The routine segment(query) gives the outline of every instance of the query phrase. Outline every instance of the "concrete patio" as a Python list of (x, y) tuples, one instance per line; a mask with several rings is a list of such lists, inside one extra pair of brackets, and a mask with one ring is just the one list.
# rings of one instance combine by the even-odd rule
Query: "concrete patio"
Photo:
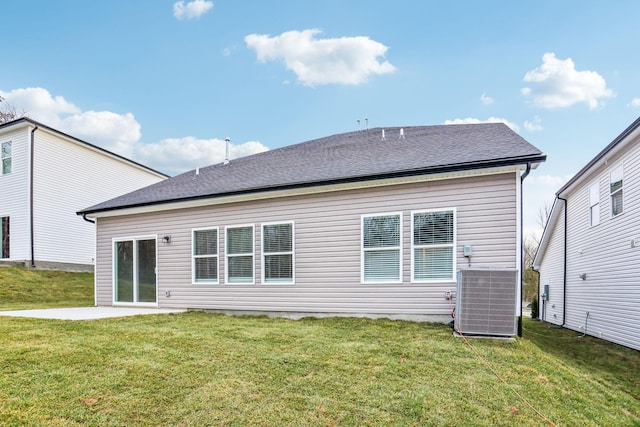
[(141, 315), (158, 314), (181, 313), (188, 311), (184, 309), (141, 308), (139, 307), (79, 307), (75, 308), (60, 308), (46, 309), (24, 310), (1, 311), (0, 316), (19, 317), (45, 319), (68, 320), (91, 320), (132, 316)]

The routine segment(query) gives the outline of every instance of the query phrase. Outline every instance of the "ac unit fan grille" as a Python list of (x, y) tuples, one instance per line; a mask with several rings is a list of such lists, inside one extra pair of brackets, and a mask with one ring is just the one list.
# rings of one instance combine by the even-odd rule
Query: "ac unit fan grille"
[(466, 269), (458, 271), (455, 326), (456, 330), (466, 334), (506, 336), (512, 336), (516, 334), (517, 283), (518, 271), (511, 269)]

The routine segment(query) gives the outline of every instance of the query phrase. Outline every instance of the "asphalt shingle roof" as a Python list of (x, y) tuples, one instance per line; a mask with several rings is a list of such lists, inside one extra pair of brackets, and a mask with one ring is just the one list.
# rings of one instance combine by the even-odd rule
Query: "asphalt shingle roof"
[(384, 128), (385, 139), (382, 139), (383, 128), (375, 128), (333, 135), (233, 160), (226, 164), (221, 163), (201, 168), (196, 178), (194, 170), (88, 208), (78, 213), (86, 214), (132, 207), (278, 189), (375, 179), (398, 176), (420, 175), (441, 172), (544, 161), (546, 156), (536, 148), (505, 125), (500, 123), (396, 127)]

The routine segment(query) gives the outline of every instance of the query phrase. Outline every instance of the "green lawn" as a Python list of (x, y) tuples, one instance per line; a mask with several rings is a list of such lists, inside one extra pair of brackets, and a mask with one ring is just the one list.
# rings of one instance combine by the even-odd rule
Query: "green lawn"
[(0, 267), (0, 310), (67, 307), (90, 306), (94, 305), (94, 294), (93, 273), (78, 273), (47, 270), (33, 270), (20, 267)]
[(501, 376), (499, 380), (462, 339), (453, 338), (448, 326), (400, 321), (345, 318), (290, 320), (193, 312), (175, 315), (155, 315), (92, 321), (59, 321), (0, 317), (0, 425), (123, 425), (300, 426), (398, 426), (549, 425), (517, 396), (516, 391), (556, 425), (595, 426), (640, 426), (640, 353), (566, 330), (554, 329), (540, 322), (525, 321), (525, 337), (515, 342), (471, 339), (470, 344)]

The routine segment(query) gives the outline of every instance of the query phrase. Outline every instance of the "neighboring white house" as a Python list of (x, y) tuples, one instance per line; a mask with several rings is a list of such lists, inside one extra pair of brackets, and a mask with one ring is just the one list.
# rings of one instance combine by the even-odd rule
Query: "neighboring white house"
[(51, 128), (28, 118), (21, 118), (0, 125), (0, 139), (2, 168), (0, 172), (0, 186), (2, 193), (0, 204), (1, 264), (21, 264), (41, 268), (56, 268), (86, 270), (93, 270), (95, 253), (95, 225), (76, 215), (76, 211), (88, 205), (135, 190), (166, 179), (166, 175)]
[(640, 117), (627, 128), (556, 193), (556, 198), (533, 265), (540, 273), (540, 316), (542, 320), (629, 347), (640, 350)]
[(523, 177), (545, 159), (545, 155), (503, 124), (460, 125), (378, 128), (340, 134), (256, 154), (192, 171), (78, 212), (97, 221), (96, 298), (97, 305), (141, 305), (234, 311), (316, 313), (351, 315), (422, 316), (440, 321), (450, 321), (451, 302), (444, 296), (456, 290), (456, 272), (461, 266), (521, 269), (521, 203)]

